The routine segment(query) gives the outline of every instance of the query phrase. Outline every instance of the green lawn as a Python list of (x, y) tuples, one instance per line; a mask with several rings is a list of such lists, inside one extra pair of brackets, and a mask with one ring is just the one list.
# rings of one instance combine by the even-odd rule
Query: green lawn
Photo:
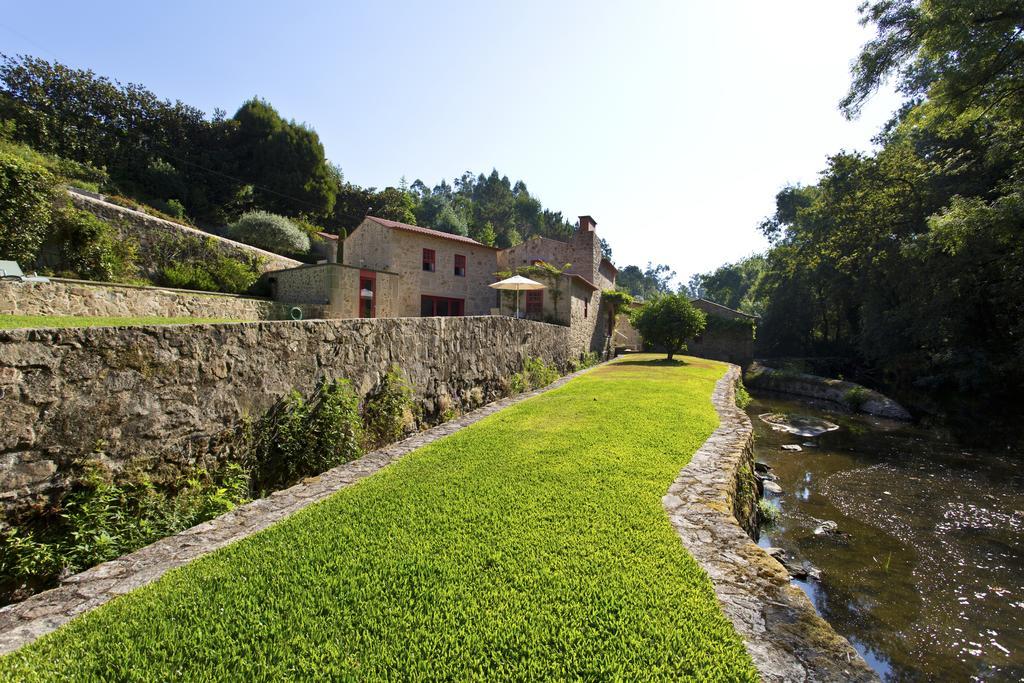
[(125, 317), (56, 316), (38, 315), (20, 315), (0, 314), (0, 329), (35, 328), (56, 328), (110, 326), (130, 326), (202, 323), (241, 322), (233, 319), (217, 318), (170, 317), (151, 316)]
[(672, 480), (718, 423), (709, 395), (724, 366), (695, 359), (671, 366), (647, 356), (633, 356), (573, 380), (565, 387), (519, 404), (406, 457), (402, 461), (267, 530), (166, 575), (163, 579), (94, 611), (0, 661), (0, 680), (269, 680), (313, 678), (363, 680), (515, 680), (640, 679), (756, 680), (755, 671), (735, 632), (718, 607), (710, 581), (683, 548), (660, 503)]

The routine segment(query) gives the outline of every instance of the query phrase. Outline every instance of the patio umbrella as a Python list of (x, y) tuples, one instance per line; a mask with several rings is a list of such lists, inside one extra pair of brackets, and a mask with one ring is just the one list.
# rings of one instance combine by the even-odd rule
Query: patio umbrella
[(490, 285), (491, 288), (502, 290), (512, 290), (516, 292), (516, 318), (519, 318), (519, 303), (518, 294), (520, 290), (535, 290), (546, 288), (542, 283), (529, 279), (519, 275), (515, 275)]

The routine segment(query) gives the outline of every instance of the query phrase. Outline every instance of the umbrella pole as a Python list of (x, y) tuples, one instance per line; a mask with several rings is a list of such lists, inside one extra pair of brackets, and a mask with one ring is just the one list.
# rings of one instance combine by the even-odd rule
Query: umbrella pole
[(515, 290), (516, 294), (516, 314), (515, 316), (518, 320), (519, 316), (519, 309), (518, 296), (519, 290), (517, 289)]

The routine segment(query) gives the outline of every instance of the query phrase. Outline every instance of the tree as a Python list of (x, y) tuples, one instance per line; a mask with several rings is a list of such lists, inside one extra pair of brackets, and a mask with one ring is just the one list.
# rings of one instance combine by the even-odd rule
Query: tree
[(318, 135), (311, 129), (292, 121), (285, 121), (268, 102), (255, 98), (243, 104), (233, 118), (236, 126), (231, 136), (231, 144), (236, 175), (254, 186), (260, 207), (280, 214), (294, 216), (307, 212), (325, 215), (331, 213), (338, 190), (337, 173), (328, 164)]
[(450, 233), (464, 236), (468, 235), (468, 227), (465, 219), (454, 211), (451, 205), (446, 203), (438, 214), (436, 219), (432, 225), (435, 229)]
[(706, 314), (691, 304), (684, 293), (664, 295), (646, 303), (632, 315), (631, 322), (643, 338), (646, 344), (665, 349), (668, 360), (672, 360), (674, 355), (686, 349), (686, 342), (702, 333), (706, 326)]
[(663, 294), (671, 293), (671, 283), (677, 275), (669, 266), (662, 264), (655, 265), (649, 262), (644, 270), (634, 265), (625, 266), (618, 273), (616, 280), (617, 286), (636, 297), (651, 299)]
[(610, 260), (612, 259), (612, 249), (610, 245), (605, 238), (599, 238), (599, 242), (600, 246), (601, 254), (603, 258)]

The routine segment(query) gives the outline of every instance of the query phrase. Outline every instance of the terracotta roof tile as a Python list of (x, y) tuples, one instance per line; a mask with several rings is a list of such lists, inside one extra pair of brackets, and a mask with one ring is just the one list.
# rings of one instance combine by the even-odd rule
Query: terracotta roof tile
[(421, 234), (428, 236), (456, 241), (471, 245), (488, 249), (497, 249), (481, 243), (468, 237), (407, 224), (368, 215), (366, 218), (388, 228)]

